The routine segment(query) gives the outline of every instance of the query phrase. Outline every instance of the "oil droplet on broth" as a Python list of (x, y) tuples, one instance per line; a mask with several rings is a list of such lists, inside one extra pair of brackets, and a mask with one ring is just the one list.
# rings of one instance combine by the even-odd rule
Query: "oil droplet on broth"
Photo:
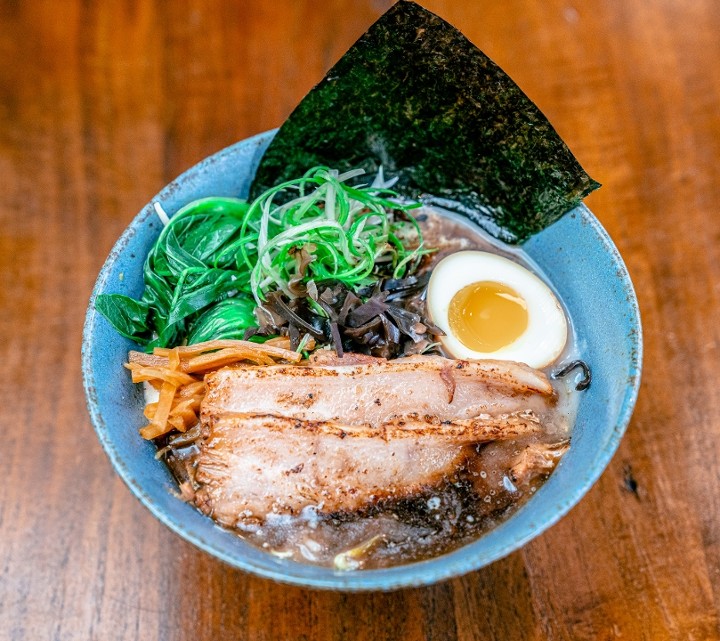
[(488, 281), (483, 281), (470, 284), (458, 291), (452, 299), (449, 308), (449, 322), (451, 330), (466, 347), (478, 352), (491, 353), (510, 345), (524, 333), (528, 325), (528, 315), (526, 301), (511, 288), (499, 283)]

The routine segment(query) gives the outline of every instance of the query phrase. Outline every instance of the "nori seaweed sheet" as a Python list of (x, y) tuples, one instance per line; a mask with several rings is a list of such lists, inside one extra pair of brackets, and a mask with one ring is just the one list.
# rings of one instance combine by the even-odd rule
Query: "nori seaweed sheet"
[(343, 171), (362, 166), (372, 177), (382, 164), (386, 176), (400, 177), (394, 188), (403, 196), (420, 199), (460, 212), (505, 242), (520, 242), (550, 225), (600, 185), (588, 176), (541, 111), (504, 72), (453, 26), (410, 0), (401, 0), (379, 19), (308, 94), (288, 118), (264, 154), (251, 189), (252, 197), (283, 181), (298, 177), (317, 164)]

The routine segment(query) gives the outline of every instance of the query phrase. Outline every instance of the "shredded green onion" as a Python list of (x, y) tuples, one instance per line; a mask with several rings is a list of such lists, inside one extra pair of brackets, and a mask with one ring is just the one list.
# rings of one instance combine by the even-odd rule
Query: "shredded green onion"
[[(283, 183), (266, 192), (250, 206), (242, 222), (242, 237), (254, 239), (238, 249), (238, 269), (243, 262), (250, 271), (250, 289), (259, 305), (269, 291), (280, 290), (293, 299), (296, 295), (289, 285), (299, 277), (305, 282), (338, 281), (354, 289), (373, 283), (380, 273), (399, 279), (413, 270), (425, 252), (419, 227), (409, 211), (420, 205), (390, 200), (397, 196), (392, 190), (371, 186), (353, 188), (344, 181), (359, 175), (357, 170), (339, 176), (337, 171), (318, 166), (301, 178)], [(299, 272), (292, 251), (303, 248), (313, 257), (304, 274)], [(408, 237), (413, 240), (403, 243), (398, 237)]]

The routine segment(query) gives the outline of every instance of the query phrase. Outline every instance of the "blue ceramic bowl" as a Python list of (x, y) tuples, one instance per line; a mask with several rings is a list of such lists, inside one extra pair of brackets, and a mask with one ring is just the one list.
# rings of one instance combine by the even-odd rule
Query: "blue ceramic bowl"
[[(571, 448), (554, 473), (530, 501), (505, 522), (476, 541), (449, 554), (434, 559), (388, 569), (346, 572), (279, 559), (240, 540), (176, 497), (174, 482), (164, 463), (154, 459), (154, 446), (138, 437), (137, 429), (142, 423), (143, 400), (141, 390), (132, 383), (122, 365), (132, 344), (120, 336), (93, 307), (97, 294), (116, 292), (139, 298), (143, 288), (142, 261), (160, 232), (160, 222), (149, 203), (122, 234), (102, 269), (90, 301), (84, 331), (82, 366), (89, 410), (100, 441), (117, 472), (140, 501), (165, 525), (198, 547), (233, 566), (269, 578), (297, 585), (346, 590), (391, 589), (429, 584), (477, 569), (513, 552), (556, 522), (580, 500), (602, 473), (616, 449), (629, 421), (638, 392), (641, 366), (641, 326), (636, 298), (625, 265), (609, 237), (589, 210), (582, 205), (525, 244), (525, 249), (550, 278), (570, 311), (580, 338), (581, 357), (593, 366), (593, 385), (582, 396)], [(238, 143), (200, 162), (153, 197), (170, 215), (192, 200), (213, 195), (246, 197), (257, 165), (275, 132), (267, 132)]]

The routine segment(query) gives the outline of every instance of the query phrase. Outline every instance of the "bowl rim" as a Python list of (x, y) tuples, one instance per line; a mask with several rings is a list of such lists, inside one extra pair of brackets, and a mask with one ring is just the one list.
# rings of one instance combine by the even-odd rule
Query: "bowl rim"
[[(166, 527), (205, 552), (231, 566), (255, 575), (283, 583), (302, 587), (348, 591), (390, 590), (427, 585), (463, 575), (503, 558), (520, 548), (555, 524), (574, 507), (602, 475), (617, 449), (631, 418), (640, 388), (643, 351), (642, 326), (637, 298), (626, 265), (609, 235), (589, 209), (583, 203), (574, 210), (592, 229), (617, 268), (616, 272), (626, 294), (631, 331), (628, 338), (631, 349), (629, 378), (612, 433), (597, 453), (588, 472), (563, 498), (563, 502), (553, 511), (524, 529), (509, 537), (490, 554), (471, 549), (479, 539), (446, 554), (426, 560), (388, 568), (364, 570), (357, 572), (338, 572), (329, 567), (325, 577), (310, 577), (287, 571), (288, 566), (276, 570), (255, 564), (251, 561), (220, 549), (186, 528), (163, 511), (145, 491), (139, 481), (130, 471), (113, 445), (101, 413), (94, 385), (92, 354), (95, 343), (92, 328), (97, 312), (94, 305), (97, 295), (103, 290), (115, 262), (130, 239), (139, 230), (147, 205), (140, 210), (114, 244), (100, 271), (89, 300), (83, 331), (81, 363), (83, 383), (88, 409), (95, 432), (114, 469), (136, 498)], [(232, 155), (245, 146), (260, 144), (275, 135), (276, 129), (261, 133), (233, 144), (201, 160), (165, 186), (149, 202), (164, 201), (180, 188), (187, 179), (228, 155)]]

